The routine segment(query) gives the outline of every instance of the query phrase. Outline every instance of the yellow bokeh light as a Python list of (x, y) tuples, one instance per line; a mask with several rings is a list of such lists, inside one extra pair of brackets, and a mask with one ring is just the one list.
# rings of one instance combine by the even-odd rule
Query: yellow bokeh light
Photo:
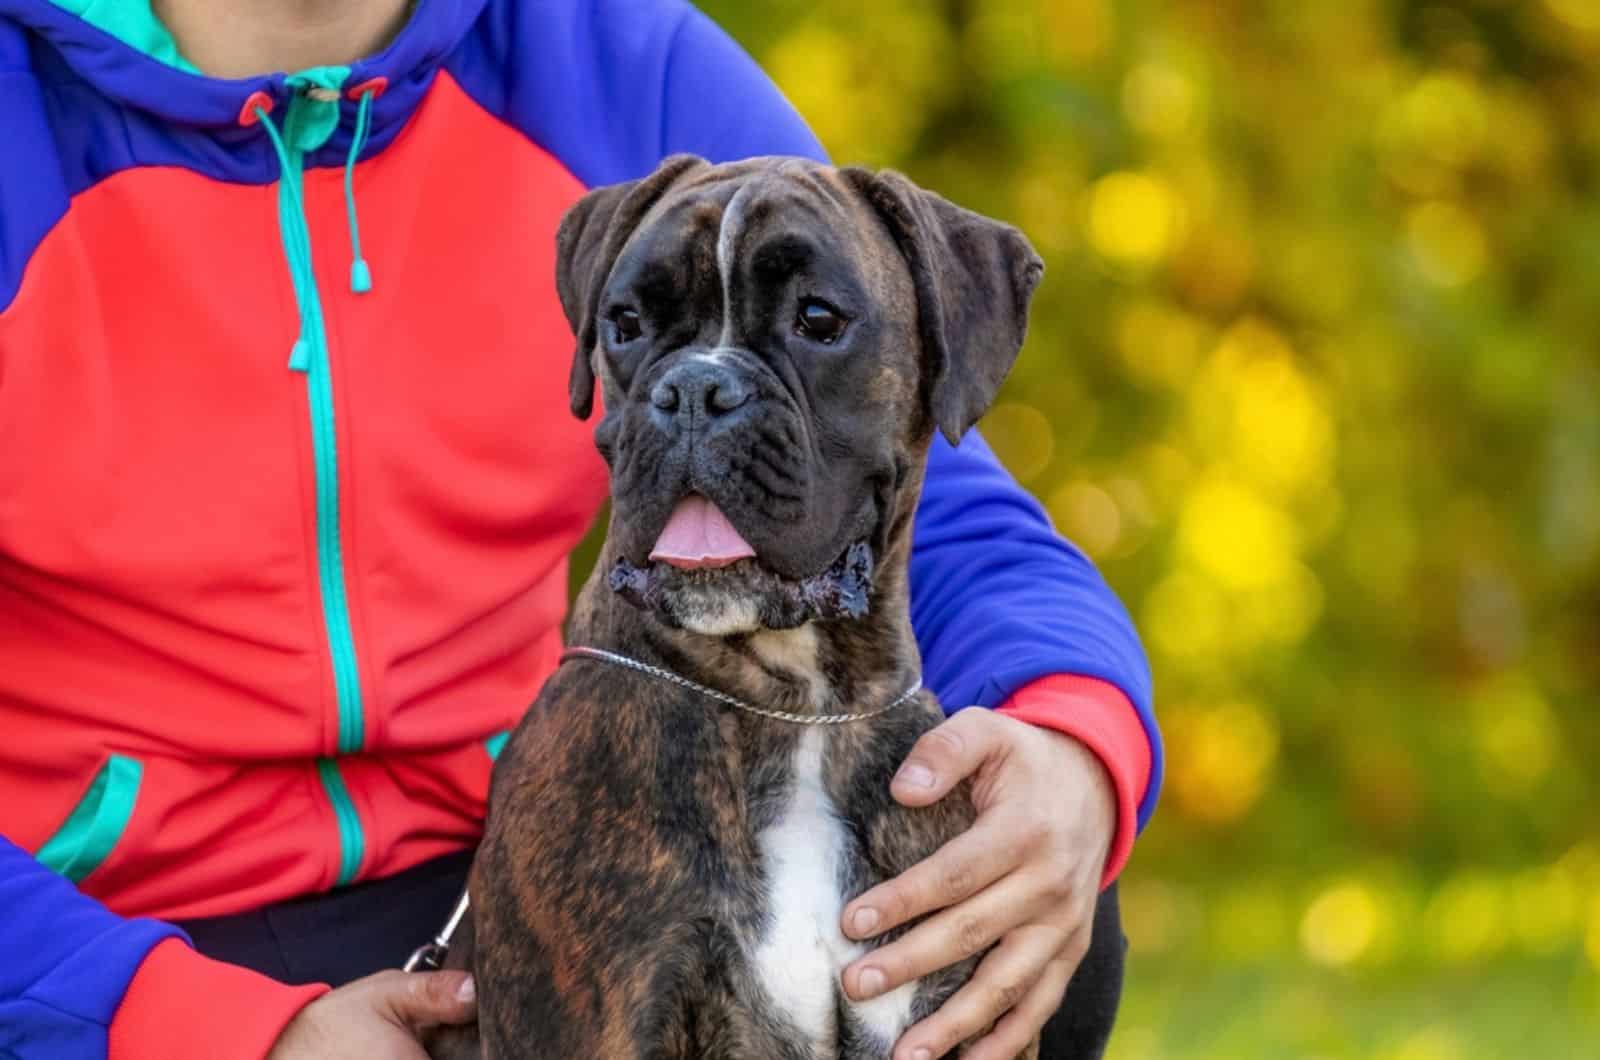
[(1382, 914), (1378, 899), (1370, 887), (1360, 882), (1348, 882), (1333, 886), (1317, 896), (1309, 906), (1301, 921), (1300, 937), (1303, 949), (1312, 960), (1327, 966), (1344, 967), (1360, 959), (1372, 944), (1377, 934)]
[(1156, 137), (1175, 137), (1187, 131), (1193, 124), (1195, 113), (1195, 94), (1192, 82), (1174, 67), (1154, 62), (1146, 62), (1134, 68), (1124, 80), (1122, 96), (1124, 110), (1133, 124), (1146, 134)]
[(1049, 510), (1054, 521), (1066, 536), (1092, 556), (1098, 558), (1109, 554), (1117, 545), (1123, 530), (1122, 512), (1116, 500), (1105, 490), (1089, 482), (1077, 481), (1064, 486), (1051, 495)]
[(1558, 19), (1573, 27), (1586, 32), (1600, 31), (1600, 5), (1593, 0), (1544, 0), (1546, 8)]
[(1509, 796), (1530, 794), (1552, 767), (1559, 739), (1550, 707), (1530, 677), (1514, 671), (1498, 678), (1474, 695), (1471, 704), (1472, 729), (1484, 778), (1496, 792)]
[(1600, 894), (1595, 894), (1591, 900), (1588, 921), (1588, 926), (1585, 936), (1585, 951), (1591, 963), (1596, 970), (1600, 972)]
[(1165, 659), (1184, 662), (1195, 668), (1223, 666), (1226, 644), (1227, 602), (1212, 582), (1189, 571), (1178, 570), (1154, 585), (1145, 599), (1141, 628)]
[(1403, 102), (1407, 132), (1417, 141), (1417, 145), (1440, 161), (1452, 165), (1462, 164), (1476, 156), (1484, 140), (1488, 125), (1484, 99), (1476, 84), (1466, 77), (1455, 73), (1435, 73), (1422, 78)]
[(1207, 708), (1174, 708), (1168, 723), (1170, 782), (1185, 812), (1198, 819), (1221, 826), (1243, 817), (1257, 802), (1272, 777), (1280, 742), (1275, 721), (1257, 706), (1243, 702), (1234, 702)]
[(1408, 215), (1407, 226), (1410, 247), (1420, 270), (1427, 279), (1440, 286), (1455, 287), (1469, 282), (1481, 273), (1487, 261), (1486, 239), (1478, 222), (1464, 210), (1452, 203), (1436, 200), (1419, 206)]
[(1571, 873), (1556, 866), (1550, 868), (1526, 872), (1512, 882), (1510, 902), (1514, 931), (1518, 941), (1525, 949), (1537, 955), (1546, 955), (1556, 951), (1576, 935), (1582, 913), (1582, 892)]
[(1500, 882), (1482, 874), (1467, 874), (1448, 881), (1429, 901), (1423, 917), (1423, 929), (1435, 952), (1442, 959), (1453, 964), (1472, 964), (1493, 957), (1503, 948), (1508, 936), (1508, 923), (1505, 888)]
[(1092, 186), (1089, 197), (1088, 234), (1090, 243), (1101, 256), (1115, 264), (1136, 268), (1150, 267), (1165, 260), (1178, 242), (1183, 222), (1181, 203), (1167, 183), (1152, 174), (1124, 171), (1104, 176)]
[(1048, 468), (1054, 451), (1054, 435), (1050, 421), (1042, 412), (1033, 406), (1015, 402), (997, 404), (983, 419), (981, 426), (984, 435), (1018, 481), (1025, 484), (1036, 478)]
[(1294, 521), (1251, 489), (1228, 479), (1214, 477), (1200, 483), (1189, 496), (1179, 520), (1179, 544), (1183, 553), (1226, 588), (1242, 590), (1283, 586), (1294, 579), (1299, 543)]
[(1102, 58), (1111, 45), (1115, 30), (1114, 14), (1110, 0), (1071, 0), (1071, 2), (1038, 5), (1044, 23), (1041, 36), (1055, 59), (1073, 64), (1082, 64)]
[(1236, 460), (1263, 484), (1286, 489), (1327, 476), (1333, 449), (1333, 426), (1317, 394), (1288, 358), (1259, 358), (1243, 365), (1237, 375), (1234, 417), (1234, 451)]
[(1013, 77), (1025, 75), (1045, 64), (1072, 69), (1100, 60), (1109, 48), (1115, 32), (1115, 18), (1109, 0), (1073, 0), (1069, 3), (1030, 5), (992, 3), (976, 5), (963, 42), (977, 68), (992, 76)]
[[(907, 0), (886, 0), (876, 6), (873, 18), (842, 29), (821, 20), (806, 20), (777, 42), (765, 57), (764, 65), (798, 109), (806, 114), (816, 133), (836, 157), (885, 165), (901, 156), (921, 130), (934, 104), (953, 90), (946, 75), (952, 61), (953, 46), (948, 25), (926, 6)], [(895, 63), (882, 63), (878, 58), (886, 47), (894, 48)], [(918, 107), (904, 104), (907, 99), (919, 100)]]
[(1322, 614), (1324, 598), (1321, 582), (1313, 570), (1305, 564), (1296, 562), (1289, 566), (1283, 579), (1271, 585), (1237, 593), (1232, 611), (1237, 635), (1246, 644), (1269, 644), (1292, 645), (1306, 638)]
[(1137, 378), (1155, 384), (1176, 388), (1186, 385), (1193, 374), (1209, 331), (1201, 320), (1177, 307), (1155, 298), (1142, 298), (1128, 304), (1116, 318), (1115, 331), (1117, 347), (1127, 365)]
[(1391, 1051), (1383, 1054), (1383, 1060), (1464, 1060), (1466, 1055), (1455, 1033), (1447, 1027), (1435, 1025), (1421, 1029), (1407, 1036)]

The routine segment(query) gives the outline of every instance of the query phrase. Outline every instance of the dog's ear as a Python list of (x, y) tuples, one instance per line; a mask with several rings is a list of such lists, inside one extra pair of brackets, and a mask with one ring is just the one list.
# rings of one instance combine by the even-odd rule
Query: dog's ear
[(654, 172), (642, 179), (596, 188), (570, 207), (561, 220), (556, 239), (556, 282), (559, 299), (577, 343), (568, 383), (572, 412), (581, 419), (587, 419), (593, 407), (594, 369), (590, 359), (596, 342), (598, 304), (611, 270), (629, 237), (651, 207), (683, 176), (708, 164), (702, 159), (685, 153), (666, 158)]
[(865, 196), (889, 228), (909, 266), (914, 283), (924, 356), (923, 390), (932, 421), (954, 445), (990, 406), (1024, 342), (1029, 302), (1043, 272), (1043, 263), (1024, 235), (1015, 228), (954, 205), (937, 194), (922, 189), (898, 172), (849, 168), (840, 172)]

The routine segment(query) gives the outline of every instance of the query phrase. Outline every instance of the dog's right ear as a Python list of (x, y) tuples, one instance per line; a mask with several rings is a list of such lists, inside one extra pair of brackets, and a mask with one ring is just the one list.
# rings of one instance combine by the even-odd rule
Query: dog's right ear
[(559, 298), (577, 343), (569, 380), (570, 408), (581, 419), (587, 419), (592, 410), (595, 375), (591, 359), (596, 343), (598, 302), (617, 257), (643, 217), (671, 186), (686, 174), (709, 164), (694, 155), (681, 154), (666, 158), (654, 172), (642, 179), (597, 188), (580, 199), (563, 216), (557, 234), (556, 282)]
[(1023, 345), (1031, 298), (1043, 272), (1043, 262), (1020, 230), (962, 208), (891, 170), (877, 172), (851, 167), (839, 173), (861, 191), (889, 229), (909, 267), (915, 290), (924, 357), (923, 388), (931, 420), (954, 446), (990, 406)]

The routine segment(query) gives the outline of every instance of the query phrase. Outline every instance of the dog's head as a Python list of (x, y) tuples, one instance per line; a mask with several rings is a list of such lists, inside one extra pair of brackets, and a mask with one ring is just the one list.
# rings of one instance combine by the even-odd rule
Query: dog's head
[(643, 180), (596, 189), (571, 208), (559, 228), (558, 292), (578, 342), (570, 379), (573, 412), (587, 419), (599, 380), (605, 412), (594, 435), (612, 478), (611, 587), (672, 625), (715, 636), (791, 627), (817, 617), (857, 616), (867, 608), (875, 563), (903, 552), (933, 429), (956, 442), (987, 408), (1022, 345), (1028, 304), (1043, 265), (1019, 231), (955, 206), (891, 171), (837, 170), (802, 159), (766, 158), (719, 166), (676, 155)]

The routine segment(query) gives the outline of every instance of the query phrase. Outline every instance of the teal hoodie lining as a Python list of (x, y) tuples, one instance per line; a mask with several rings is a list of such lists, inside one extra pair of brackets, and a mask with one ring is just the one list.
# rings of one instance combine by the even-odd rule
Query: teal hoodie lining
[(50, 0), (53, 4), (147, 56), (181, 71), (197, 75), (201, 72), (179, 52), (175, 39), (155, 14), (149, 0)]

